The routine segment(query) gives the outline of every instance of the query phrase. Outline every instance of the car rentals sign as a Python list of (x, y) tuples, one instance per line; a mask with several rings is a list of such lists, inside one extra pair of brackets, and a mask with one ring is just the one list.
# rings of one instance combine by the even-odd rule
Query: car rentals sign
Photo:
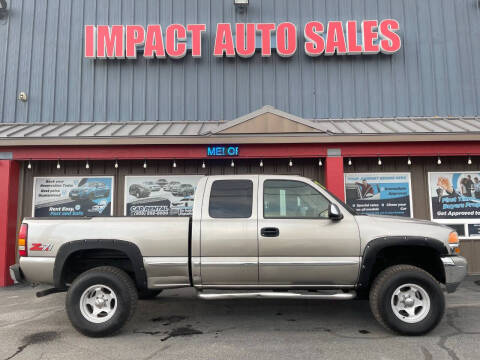
[[(86, 25), (84, 29), (84, 49), (86, 58), (97, 59), (137, 59), (137, 53), (143, 50), (143, 57), (162, 59), (168, 57), (175, 59), (184, 58), (189, 50), (193, 58), (202, 58), (202, 36), (207, 30), (206, 24), (172, 24), (164, 28), (158, 24), (153, 24), (146, 27), (139, 25)], [(392, 19), (365, 20), (360, 23), (356, 21), (330, 21), (326, 25), (318, 21), (309, 21), (303, 29), (303, 50), (306, 55), (314, 57), (318, 56), (374, 54), (394, 54), (401, 49), (401, 39), (398, 32), (400, 28), (399, 21)], [(213, 49), (213, 57), (233, 57), (238, 56), (246, 58), (252, 57), (257, 50), (264, 57), (271, 57), (273, 48), (280, 57), (292, 57), (298, 50), (298, 33), (296, 25), (290, 22), (276, 23), (221, 23), (217, 24)]]

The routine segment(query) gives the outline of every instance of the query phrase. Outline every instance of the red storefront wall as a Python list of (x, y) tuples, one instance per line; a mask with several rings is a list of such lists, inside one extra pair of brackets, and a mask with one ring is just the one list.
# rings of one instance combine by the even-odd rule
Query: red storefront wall
[[(7, 268), (15, 262), (15, 242), (17, 223), (18, 191), (19, 175), (19, 161), (38, 160), (87, 160), (170, 159), (205, 159), (207, 145), (128, 145), (124, 146), (79, 146), (19, 147), (1, 150), (5, 152), (12, 152), (13, 160), (0, 160), (0, 286), (11, 285)], [(344, 157), (364, 157), (433, 156), (480, 156), (480, 142), (419, 142), (415, 143), (360, 143), (336, 144), (241, 144), (238, 158), (255, 158), (259, 159), (276, 158), (325, 158), (325, 177), (326, 187), (340, 199), (344, 199)]]

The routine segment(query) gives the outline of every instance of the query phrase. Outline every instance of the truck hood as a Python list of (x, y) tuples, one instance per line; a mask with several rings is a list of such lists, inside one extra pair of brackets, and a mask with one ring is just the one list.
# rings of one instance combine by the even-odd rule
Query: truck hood
[(453, 229), (445, 225), (425, 220), (391, 216), (365, 216), (355, 216), (359, 229), (362, 246), (362, 252), (367, 243), (374, 239), (384, 237), (398, 236), (425, 237), (432, 238), (443, 242), (448, 248), (448, 238), (450, 233)]

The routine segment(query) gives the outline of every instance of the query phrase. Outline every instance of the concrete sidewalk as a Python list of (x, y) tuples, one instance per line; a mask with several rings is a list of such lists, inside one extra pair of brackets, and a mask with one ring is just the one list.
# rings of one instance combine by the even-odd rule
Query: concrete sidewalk
[(116, 359), (284, 359), (480, 359), (480, 276), (468, 278), (457, 292), (447, 296), (447, 313), (441, 324), (431, 333), (422, 337), (405, 337), (397, 336), (379, 326), (370, 313), (368, 301), (277, 300), (263, 299), (220, 301), (204, 301), (196, 299), (192, 289), (168, 291), (152, 301), (140, 301), (134, 318), (117, 336), (103, 339), (90, 339), (79, 334), (71, 327), (64, 308), (65, 294), (58, 294), (36, 299), (35, 294), (40, 288), (17, 286), (0, 290), (0, 359)]

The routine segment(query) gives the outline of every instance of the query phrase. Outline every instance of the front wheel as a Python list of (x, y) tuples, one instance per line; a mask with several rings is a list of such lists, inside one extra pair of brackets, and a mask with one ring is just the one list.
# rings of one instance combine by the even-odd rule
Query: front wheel
[(119, 330), (132, 316), (135, 310), (137, 299), (137, 291), (131, 278), (122, 270), (115, 267), (106, 266), (91, 269), (83, 273), (76, 278), (69, 289), (66, 298), (66, 308), (68, 316), (75, 329), (86, 336), (95, 337), (101, 337), (113, 334)]
[(421, 335), (430, 331), (438, 325), (442, 318), (445, 310), (445, 298), (439, 283), (431, 274), (417, 267), (409, 265), (396, 265), (386, 269), (377, 276), (370, 291), (370, 305), (372, 312), (379, 323), (392, 330), (405, 335)]

